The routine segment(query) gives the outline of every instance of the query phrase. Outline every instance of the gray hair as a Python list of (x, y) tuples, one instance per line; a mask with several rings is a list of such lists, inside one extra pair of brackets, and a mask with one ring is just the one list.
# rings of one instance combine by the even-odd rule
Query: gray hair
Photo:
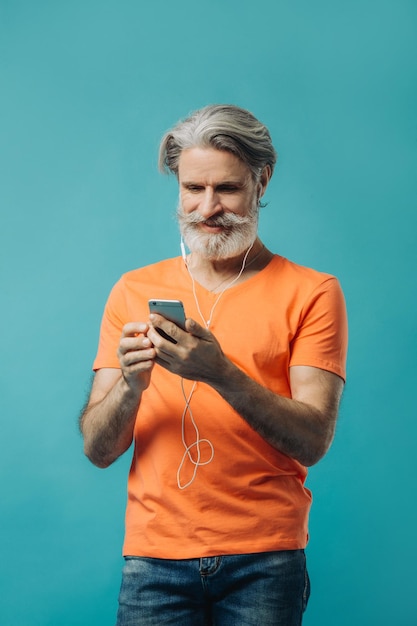
[(272, 175), (277, 158), (268, 129), (260, 122), (254, 116), (251, 112), (233, 105), (209, 105), (193, 113), (187, 118), (179, 122), (162, 137), (159, 153), (159, 169), (165, 173), (174, 173), (178, 178), (179, 159), (182, 151), (194, 147), (211, 148), (231, 152), (247, 165), (251, 172), (254, 180), (258, 180), (265, 166), (270, 166)]

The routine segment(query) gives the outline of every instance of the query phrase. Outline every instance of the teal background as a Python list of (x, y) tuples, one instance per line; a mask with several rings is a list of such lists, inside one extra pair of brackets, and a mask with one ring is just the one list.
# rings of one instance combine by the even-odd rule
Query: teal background
[(308, 483), (314, 494), (308, 553), (313, 592), (304, 623), (308, 626), (410, 626), (417, 623), (415, 612), (416, 444), (416, 196), (417, 134), (416, 43), (417, 3), (413, 0), (292, 1), (268, 0), (258, 4), (248, 0), (154, 2), (102, 0), (0, 0), (0, 211), (1, 298), (0, 459), (0, 623), (9, 626), (110, 626), (114, 622), (121, 566), (127, 456), (103, 472), (85, 460), (76, 421), (88, 391), (102, 310), (111, 286), (124, 271), (179, 253), (177, 228), (173, 217), (177, 194), (175, 181), (158, 174), (156, 164), (158, 141), (165, 130), (191, 110), (212, 102), (232, 102), (250, 109), (269, 126), (280, 160), (266, 196), (269, 205), (262, 210), (260, 233), (266, 245), (294, 261), (336, 274), (344, 287), (351, 325), (348, 376), (335, 443), (325, 459), (311, 470)]

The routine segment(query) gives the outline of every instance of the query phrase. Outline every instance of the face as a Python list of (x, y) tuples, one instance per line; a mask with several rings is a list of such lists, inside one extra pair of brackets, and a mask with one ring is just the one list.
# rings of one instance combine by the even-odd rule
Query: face
[(213, 260), (232, 258), (245, 252), (256, 239), (258, 220), (258, 200), (263, 191), (261, 182), (256, 184), (248, 167), (239, 159), (231, 153), (210, 148), (192, 148), (183, 151), (180, 156), (178, 174), (180, 193), (180, 201), (178, 209), (178, 217), (181, 233), (189, 249)]

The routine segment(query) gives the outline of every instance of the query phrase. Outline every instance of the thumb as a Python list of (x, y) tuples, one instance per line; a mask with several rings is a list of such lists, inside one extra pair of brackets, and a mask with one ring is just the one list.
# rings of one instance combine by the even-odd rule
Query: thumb
[(194, 320), (190, 318), (189, 317), (186, 321), (186, 325), (185, 326), (187, 331), (193, 335), (200, 338), (206, 338), (211, 334), (208, 329), (205, 328), (199, 324)]

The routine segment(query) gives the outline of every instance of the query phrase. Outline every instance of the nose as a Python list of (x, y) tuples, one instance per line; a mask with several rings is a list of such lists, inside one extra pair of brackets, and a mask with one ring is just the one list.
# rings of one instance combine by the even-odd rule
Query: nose
[(215, 190), (209, 187), (206, 187), (203, 195), (199, 204), (198, 211), (203, 217), (207, 219), (212, 216), (222, 211), (222, 208), (219, 197)]

